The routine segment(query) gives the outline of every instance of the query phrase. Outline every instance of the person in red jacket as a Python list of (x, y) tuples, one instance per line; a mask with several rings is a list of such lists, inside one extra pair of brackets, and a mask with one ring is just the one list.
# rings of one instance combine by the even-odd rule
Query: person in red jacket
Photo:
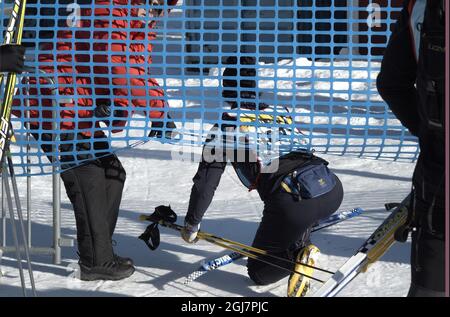
[[(161, 122), (166, 122), (166, 128), (171, 130), (176, 128), (167, 113), (168, 104), (164, 97), (164, 92), (159, 86), (156, 80), (148, 76), (148, 65), (152, 63), (151, 54), (153, 46), (152, 42), (156, 37), (155, 32), (149, 32), (156, 24), (156, 20), (151, 20), (155, 15), (164, 16), (164, 0), (150, 0), (156, 9), (146, 10), (146, 0), (95, 0), (95, 8), (84, 6), (80, 9), (80, 19), (71, 28), (59, 27), (57, 34), (57, 43), (48, 41), (41, 44), (39, 58), (39, 68), (46, 73), (54, 73), (56, 66), (59, 96), (72, 96), (72, 102), (60, 105), (66, 109), (60, 110), (61, 129), (80, 129), (82, 134), (88, 137), (102, 134), (100, 121), (117, 128), (113, 132), (120, 132), (136, 108), (147, 113), (151, 120), (153, 128), (162, 128)], [(32, 110), (30, 114), (31, 118), (52, 118), (51, 112)], [(52, 99), (42, 98), (42, 107), (52, 107)], [(39, 95), (52, 96), (51, 89), (41, 89)], [(42, 128), (51, 130), (51, 120), (44, 120)], [(101, 119), (95, 120), (96, 115), (109, 117), (112, 112), (114, 120)], [(168, 0), (168, 7), (175, 6), (178, 0)], [(39, 103), (37, 99), (31, 99), (31, 106), (35, 106)], [(162, 135), (155, 129), (149, 136)], [(84, 0), (77, 3), (84, 4), (93, 2)], [(31, 90), (31, 96), (38, 92)], [(61, 22), (67, 23), (66, 19)]]
[[(155, 79), (149, 78), (147, 70), (152, 58), (145, 58), (152, 50), (151, 42), (157, 34), (148, 31), (156, 25), (155, 16), (161, 17), (168, 13), (160, 8), (167, 7), (163, 0), (152, 0), (153, 8), (144, 0), (78, 0), (80, 17), (73, 25), (68, 25), (66, 8), (63, 4), (71, 4), (73, 0), (42, 0), (40, 25), (46, 27), (39, 34), (40, 45), (38, 58), (39, 69), (57, 81), (57, 89), (48, 84), (44, 77), (30, 79), (29, 100), (30, 107), (26, 109), (29, 113), (31, 130), (50, 160), (54, 161), (52, 145), (54, 135), (58, 135), (60, 140), (59, 152), (63, 170), (61, 176), (75, 213), (81, 280), (118, 280), (131, 276), (134, 271), (133, 260), (114, 254), (112, 237), (116, 226), (126, 173), (118, 157), (111, 151), (110, 143), (102, 129), (101, 121), (112, 127), (114, 134), (121, 131), (136, 108), (145, 111), (152, 122), (152, 136), (162, 136), (161, 129), (155, 132), (154, 127), (162, 128), (163, 119), (169, 129), (167, 103), (164, 99), (164, 93)], [(54, 7), (46, 5), (50, 2), (59, 6), (58, 32), (54, 34)], [(53, 113), (56, 109), (58, 116), (59, 130), (53, 131)], [(14, 115), (23, 116), (24, 108), (16, 104)], [(58, 108), (54, 108), (55, 92), (60, 96)], [(177, 0), (169, 0), (167, 5), (175, 5)]]

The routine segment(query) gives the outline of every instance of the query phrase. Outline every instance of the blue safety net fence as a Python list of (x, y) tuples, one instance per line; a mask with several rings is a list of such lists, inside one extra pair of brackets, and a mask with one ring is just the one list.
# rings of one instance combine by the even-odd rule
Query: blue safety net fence
[[(238, 133), (244, 135), (245, 142), (235, 142), (234, 146), (247, 146), (263, 143), (282, 153), (301, 148), (312, 149), (316, 152), (378, 159), (414, 161), (418, 154), (417, 142), (393, 115), (377, 93), (376, 79), (391, 29), (400, 9), (398, 1), (382, 1), (383, 5), (368, 1), (342, 0), (97, 0), (35, 0), (27, 2), (23, 42), (27, 49), (27, 72), (21, 75), (14, 101), (12, 120), (15, 137), (11, 150), (18, 175), (41, 175), (69, 168), (113, 151), (141, 145), (150, 140), (182, 146), (185, 152), (203, 146), (212, 126), (232, 123)], [(10, 14), (11, 0), (0, 3), (3, 35)]]

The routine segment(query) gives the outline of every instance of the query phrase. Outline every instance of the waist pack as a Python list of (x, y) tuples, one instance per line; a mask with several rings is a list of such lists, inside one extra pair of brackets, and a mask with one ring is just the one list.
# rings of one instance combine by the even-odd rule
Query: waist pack
[(315, 164), (302, 167), (287, 175), (281, 183), (282, 190), (292, 194), (297, 200), (315, 198), (330, 192), (335, 187), (336, 183), (335, 177), (325, 164)]

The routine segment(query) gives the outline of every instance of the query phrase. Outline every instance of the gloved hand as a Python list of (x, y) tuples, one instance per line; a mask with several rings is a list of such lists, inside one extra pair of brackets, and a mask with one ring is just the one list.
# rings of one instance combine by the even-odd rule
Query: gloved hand
[(24, 69), (25, 55), (26, 48), (22, 45), (12, 44), (7, 44), (3, 45), (0, 45), (0, 72), (5, 72), (22, 73)]
[(108, 99), (97, 99), (96, 102), (96, 108), (94, 109), (94, 113), (95, 117), (99, 118), (103, 118), (110, 117), (111, 115), (111, 101)]
[(114, 123), (117, 120), (121, 120), (118, 118), (125, 118), (127, 117), (127, 113), (123, 110), (114, 110), (112, 114), (111, 111), (112, 104), (110, 99), (97, 99), (96, 102), (96, 106), (94, 110), (94, 116), (97, 118), (103, 119), (102, 122), (109, 126), (111, 119)]
[(199, 240), (197, 236), (198, 232), (200, 228), (200, 224), (194, 225), (192, 225), (185, 221), (184, 226), (181, 230), (181, 236), (183, 239), (185, 241), (189, 243), (195, 243)]

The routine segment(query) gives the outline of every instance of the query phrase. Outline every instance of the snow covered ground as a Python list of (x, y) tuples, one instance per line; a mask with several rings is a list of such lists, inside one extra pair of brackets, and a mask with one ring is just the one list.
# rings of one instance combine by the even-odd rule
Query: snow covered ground
[[(274, 285), (263, 287), (255, 286), (246, 274), (245, 259), (205, 275), (187, 286), (183, 285), (184, 278), (199, 266), (202, 260), (215, 258), (227, 251), (203, 242), (193, 245), (185, 244), (176, 233), (163, 228), (160, 248), (152, 253), (138, 237), (144, 231), (146, 224), (138, 221), (139, 213), (149, 213), (159, 204), (170, 204), (179, 215), (182, 222), (188, 203), (192, 178), (197, 167), (193, 162), (171, 161), (171, 146), (151, 142), (142, 147), (119, 153), (128, 174), (116, 235), (118, 254), (133, 257), (138, 270), (131, 278), (117, 282), (82, 282), (76, 278), (76, 249), (63, 248), (63, 264), (54, 266), (50, 257), (32, 256), (37, 288), (40, 296), (285, 296), (287, 278)], [(341, 211), (359, 206), (367, 210), (363, 215), (313, 235), (313, 241), (323, 251), (318, 265), (331, 270), (337, 269), (387, 216), (387, 212), (383, 210), (384, 203), (402, 200), (409, 190), (413, 164), (333, 156), (325, 156), (344, 184), (345, 196)], [(256, 193), (249, 193), (239, 182), (233, 170), (229, 167), (223, 178), (213, 202), (203, 222), (203, 230), (244, 243), (251, 243), (261, 215), (262, 205)], [(365, 274), (359, 275), (339, 296), (405, 296), (409, 286), (409, 243), (397, 244)], [(37, 246), (51, 245), (51, 176), (32, 178), (33, 243)], [(0, 296), (21, 296), (20, 281), (13, 254), (6, 254), (1, 261)], [(75, 237), (75, 224), (69, 201), (63, 193), (63, 235)], [(25, 179), (19, 178), (20, 192), (25, 193)]]

